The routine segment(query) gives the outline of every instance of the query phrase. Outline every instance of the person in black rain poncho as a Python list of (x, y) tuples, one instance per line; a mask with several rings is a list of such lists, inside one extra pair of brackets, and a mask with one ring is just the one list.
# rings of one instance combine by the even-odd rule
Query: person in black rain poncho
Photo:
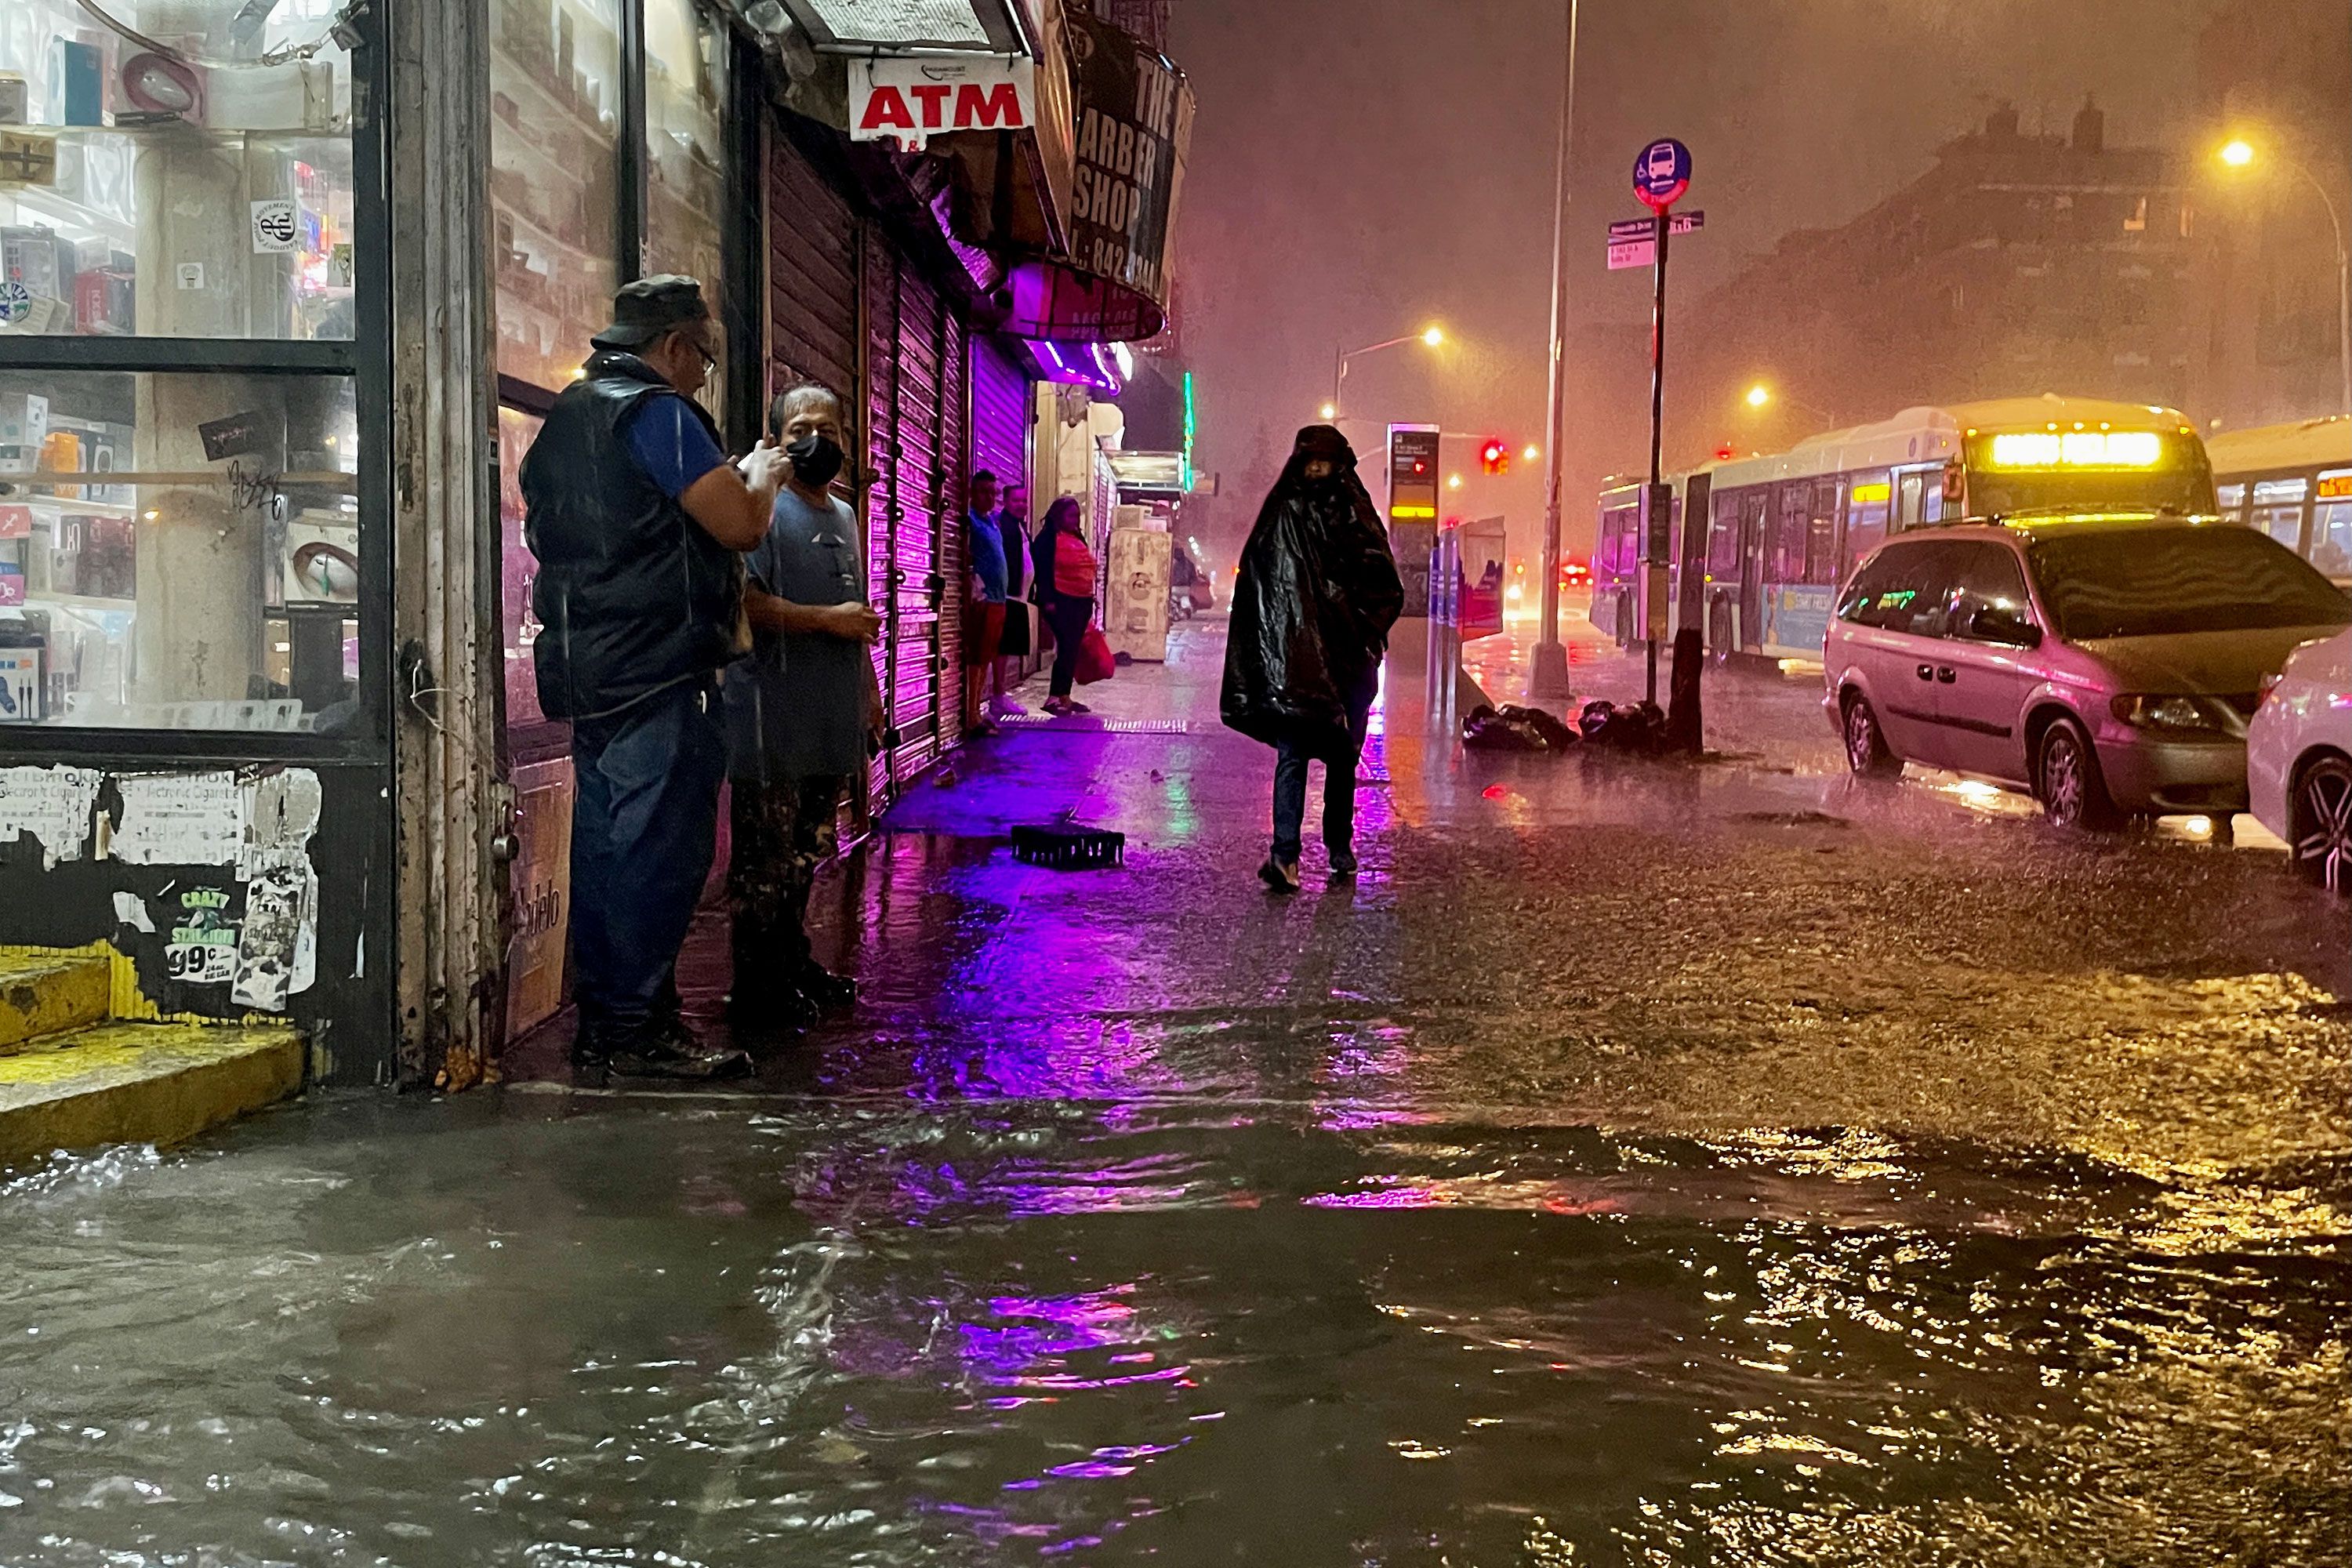
[(1233, 604), (1220, 710), (1225, 725), (1276, 749), (1272, 851), (1259, 876), (1277, 893), (1297, 890), (1309, 761), (1326, 763), (1323, 834), (1334, 878), (1352, 877), (1355, 773), (1391, 628), (1401, 612), (1403, 595), (1386, 531), (1356, 470), (1355, 454), (1337, 428), (1318, 425), (1302, 429), (1282, 475), (1265, 502), (1244, 549)]

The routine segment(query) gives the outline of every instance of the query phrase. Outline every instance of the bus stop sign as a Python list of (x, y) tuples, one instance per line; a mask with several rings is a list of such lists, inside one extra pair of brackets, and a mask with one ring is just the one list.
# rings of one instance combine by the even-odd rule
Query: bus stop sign
[(1692, 159), (1688, 148), (1675, 139), (1668, 138), (1654, 141), (1639, 153), (1633, 170), (1633, 184), (1635, 194), (1653, 212), (1663, 212), (1687, 193), (1692, 173)]

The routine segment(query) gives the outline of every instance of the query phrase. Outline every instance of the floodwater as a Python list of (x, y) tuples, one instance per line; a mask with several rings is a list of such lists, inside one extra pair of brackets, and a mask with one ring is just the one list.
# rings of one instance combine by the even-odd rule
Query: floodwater
[[(2352, 1561), (2352, 1026), (2347, 914), (2290, 881), (2275, 856), (2150, 835), (2085, 846), (1922, 780), (1866, 792), (1799, 757), (1676, 771), (1604, 759), (1465, 759), (1415, 729), (1391, 712), (1364, 784), (1365, 879), (1275, 904), (1255, 888), (1266, 763), (1206, 725), (1150, 735), (1023, 731), (964, 762), (825, 890), (826, 950), (866, 981), (865, 1016), (770, 1058), (751, 1092), (576, 1094), (555, 1078), (446, 1100), (330, 1097), (262, 1116), (187, 1150), (68, 1159), (0, 1184), (0, 1564), (47, 1565), (1261, 1563), (1292, 1565), (2328, 1565)], [(1066, 809), (1131, 834), (1126, 868), (1066, 876), (1014, 865), (1001, 829)], [(1107, 715), (1199, 714), (1214, 662), (1202, 656), (1098, 697)], [(1769, 732), (1777, 688), (1747, 710), (1726, 685), (1725, 732)]]

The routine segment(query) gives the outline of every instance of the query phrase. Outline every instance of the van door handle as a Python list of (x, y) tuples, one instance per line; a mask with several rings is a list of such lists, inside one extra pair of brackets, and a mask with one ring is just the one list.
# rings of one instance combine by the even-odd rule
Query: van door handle
[(1916, 666), (1916, 674), (1918, 679), (1923, 681), (1932, 681), (1935, 678), (1935, 670), (1931, 665), (1923, 663)]
[(1935, 672), (1935, 679), (1939, 684), (1953, 684), (1956, 680), (1956, 669), (1952, 667), (1937, 667)]

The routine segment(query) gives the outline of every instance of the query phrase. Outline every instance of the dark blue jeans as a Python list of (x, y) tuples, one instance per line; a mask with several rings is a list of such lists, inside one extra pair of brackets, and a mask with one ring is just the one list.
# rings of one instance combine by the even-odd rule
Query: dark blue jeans
[(576, 999), (583, 1031), (625, 1032), (676, 1006), (675, 965), (714, 859), (719, 794), (727, 766), (726, 739), (715, 685), (694, 680), (656, 695), (614, 716), (575, 724), (572, 740), (576, 790), (572, 842), (570, 930)]
[[(1368, 733), (1368, 709), (1351, 711), (1349, 724), (1354, 748), (1343, 763), (1327, 763), (1322, 827), (1323, 843), (1336, 863), (1352, 862), (1357, 760)], [(1273, 799), (1274, 833), (1272, 855), (1281, 864), (1296, 864), (1300, 857), (1310, 757), (1286, 741), (1278, 745)]]

